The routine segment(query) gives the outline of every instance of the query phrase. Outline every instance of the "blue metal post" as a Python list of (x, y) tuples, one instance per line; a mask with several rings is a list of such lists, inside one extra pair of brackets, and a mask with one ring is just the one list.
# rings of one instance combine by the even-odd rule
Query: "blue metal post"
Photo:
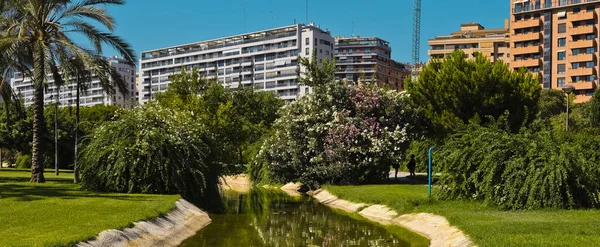
[(428, 156), (428, 192), (430, 196), (431, 194), (431, 189), (432, 169), (432, 152), (435, 148), (436, 147), (432, 147), (429, 149)]

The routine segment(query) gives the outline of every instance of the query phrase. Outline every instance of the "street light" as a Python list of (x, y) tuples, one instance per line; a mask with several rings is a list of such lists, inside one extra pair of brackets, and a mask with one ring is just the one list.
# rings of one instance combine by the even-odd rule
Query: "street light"
[[(54, 137), (55, 151), (54, 155), (55, 169), (55, 175), (58, 176), (59, 176), (58, 158), (58, 137), (57, 120), (57, 116), (59, 100), (59, 92), (57, 91), (56, 103), (55, 104), (54, 123)], [(50, 96), (51, 101), (54, 97), (54, 95), (50, 95)]]
[(575, 89), (576, 88), (572, 85), (565, 85), (562, 89), (562, 90), (567, 96), (567, 103), (566, 120), (566, 131), (568, 131), (569, 127), (569, 113), (570, 95)]

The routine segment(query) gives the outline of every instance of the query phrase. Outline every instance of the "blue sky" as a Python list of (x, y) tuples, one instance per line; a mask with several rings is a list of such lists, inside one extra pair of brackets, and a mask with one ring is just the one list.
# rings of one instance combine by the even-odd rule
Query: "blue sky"
[[(293, 24), (295, 18), (300, 23), (305, 23), (305, 0), (138, 0), (128, 0), (126, 6), (110, 7), (110, 12), (117, 21), (116, 33), (132, 44), (138, 56), (143, 51), (239, 34), (245, 31), (249, 32)], [(412, 30), (413, 0), (309, 0), (308, 20), (330, 30), (333, 36), (350, 36), (354, 29), (354, 34), (362, 36), (378, 36), (390, 42), (393, 50), (392, 55), (394, 59), (403, 62), (410, 62), (412, 54)], [(422, 0), (421, 49), (421, 60), (427, 60), (427, 40), (438, 35), (446, 35), (459, 29), (459, 24), (473, 21), (478, 22), (487, 28), (503, 27), (504, 19), (509, 17), (509, 0)], [(106, 55), (115, 55), (114, 51), (106, 51)], [(246, 8), (245, 26), (243, 12)]]

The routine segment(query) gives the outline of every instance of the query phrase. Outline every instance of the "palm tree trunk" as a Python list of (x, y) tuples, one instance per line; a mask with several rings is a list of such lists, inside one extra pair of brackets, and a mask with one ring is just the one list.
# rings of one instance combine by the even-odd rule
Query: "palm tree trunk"
[(76, 73), (76, 116), (75, 133), (75, 137), (74, 158), (74, 183), (79, 183), (80, 181), (79, 177), (78, 156), (78, 134), (79, 130), (80, 112), (80, 100), (79, 79), (79, 75), (80, 74)]
[(34, 52), (34, 97), (33, 120), (33, 129), (32, 152), (32, 172), (30, 182), (35, 183), (44, 183), (45, 181), (43, 170), (43, 164), (41, 154), (41, 148), (43, 145), (44, 117), (44, 87), (43, 83), (45, 74), (44, 67), (44, 55), (42, 45), (38, 45)]

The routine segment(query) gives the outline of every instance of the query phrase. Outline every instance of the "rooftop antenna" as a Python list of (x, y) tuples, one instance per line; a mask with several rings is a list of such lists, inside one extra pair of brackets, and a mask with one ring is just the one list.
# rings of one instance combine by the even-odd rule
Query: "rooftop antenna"
[(308, 24), (308, 12), (309, 0), (306, 0), (306, 24)]
[(246, 33), (246, 1), (244, 1), (243, 6), (243, 23), (244, 33)]

